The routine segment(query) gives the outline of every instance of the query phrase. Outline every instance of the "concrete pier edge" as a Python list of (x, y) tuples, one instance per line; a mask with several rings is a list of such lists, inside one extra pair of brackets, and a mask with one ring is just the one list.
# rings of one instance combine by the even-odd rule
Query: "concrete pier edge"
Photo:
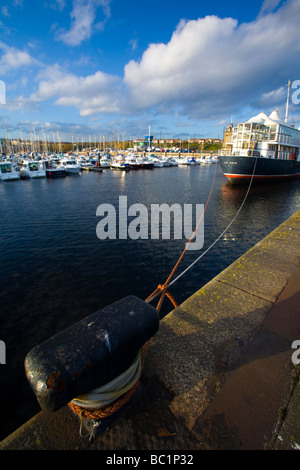
[(95, 439), (79, 436), (80, 421), (68, 406), (54, 413), (42, 411), (0, 443), (0, 450), (156, 450), (255, 450), (300, 450), (300, 390), (299, 381), (300, 365), (294, 363), (292, 343), (300, 338), (300, 211), (297, 212), (164, 318), (160, 323), (160, 329), (150, 343), (148, 350), (139, 391), (133, 403)]

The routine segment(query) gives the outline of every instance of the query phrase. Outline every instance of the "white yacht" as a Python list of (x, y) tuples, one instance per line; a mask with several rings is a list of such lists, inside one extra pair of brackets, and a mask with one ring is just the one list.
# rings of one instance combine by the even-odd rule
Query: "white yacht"
[(46, 177), (46, 171), (43, 166), (42, 162), (37, 160), (24, 160), (20, 169), (20, 176), (22, 179), (31, 178), (41, 178)]
[(150, 157), (151, 162), (153, 162), (153, 167), (156, 168), (161, 168), (165, 165), (163, 165), (163, 161), (159, 158), (153, 155), (153, 156)]
[(110, 166), (111, 162), (109, 158), (105, 156), (102, 156), (100, 159), (100, 168), (110, 168)]
[(54, 160), (42, 160), (41, 163), (46, 172), (46, 177), (49, 178), (63, 177), (66, 176), (66, 169), (65, 167)]
[(61, 164), (64, 168), (65, 167), (67, 175), (68, 174), (77, 174), (80, 172), (81, 168), (81, 166), (77, 163), (76, 159), (70, 158), (62, 158), (61, 160)]
[(140, 164), (137, 158), (133, 155), (129, 155), (125, 158), (125, 162), (129, 164), (130, 169), (137, 170), (140, 168)]
[(202, 164), (215, 164), (216, 162), (215, 157), (214, 159), (211, 155), (207, 155), (209, 156), (206, 156), (202, 162)]
[(188, 156), (180, 160), (179, 164), (180, 166), (183, 165), (195, 165), (196, 163), (196, 161), (194, 157), (192, 157)]
[(0, 163), (0, 180), (3, 181), (16, 180), (20, 179), (20, 174), (14, 169), (13, 164), (12, 162), (7, 161), (3, 161), (1, 162)]

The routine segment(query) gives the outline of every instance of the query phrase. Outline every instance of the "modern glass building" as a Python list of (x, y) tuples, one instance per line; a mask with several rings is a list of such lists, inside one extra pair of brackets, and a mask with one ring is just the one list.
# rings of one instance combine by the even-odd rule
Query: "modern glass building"
[(291, 159), (295, 159), (298, 155), (300, 143), (300, 131), (280, 120), (277, 111), (273, 111), (269, 117), (265, 113), (261, 113), (257, 116), (250, 119), (246, 122), (240, 123), (232, 129), (231, 146), (231, 153), (236, 156), (249, 155), (276, 158)]

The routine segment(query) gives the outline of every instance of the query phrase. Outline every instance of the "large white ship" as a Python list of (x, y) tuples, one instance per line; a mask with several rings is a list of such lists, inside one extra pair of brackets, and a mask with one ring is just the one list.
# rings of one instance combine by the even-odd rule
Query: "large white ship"
[(268, 116), (263, 112), (258, 115), (227, 130), (226, 134), (227, 140), (220, 155), (219, 160), (222, 171), (231, 183), (244, 183), (253, 178), (253, 181), (270, 181), (287, 179), (300, 177), (300, 130), (287, 123), (287, 111), (284, 122), (280, 119), (276, 110)]

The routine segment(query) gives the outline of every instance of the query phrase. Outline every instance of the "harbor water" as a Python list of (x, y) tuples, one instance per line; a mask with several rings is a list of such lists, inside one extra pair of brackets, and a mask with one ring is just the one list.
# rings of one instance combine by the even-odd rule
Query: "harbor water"
[[(93, 312), (131, 293), (145, 300), (157, 286), (165, 281), (185, 246), (187, 239), (152, 239), (149, 233), (148, 239), (99, 239), (95, 230), (100, 219), (96, 214), (99, 204), (110, 204), (118, 210), (120, 196), (127, 196), (128, 207), (138, 202), (151, 210), (151, 204), (191, 204), (195, 208), (197, 204), (206, 204), (216, 172), (215, 181), (204, 218), (204, 244), (202, 249), (187, 251), (175, 275), (179, 274), (218, 238), (236, 215), (246, 195), (247, 186), (231, 186), (226, 180), (219, 167), (215, 164), (161, 168), (125, 172), (106, 170), (101, 173), (86, 172), (61, 178), (17, 181), (0, 183), (0, 207), (1, 221), (0, 244), (1, 253), (0, 274), (0, 339), (6, 345), (6, 364), (0, 364), (0, 396), (2, 407), (0, 422), (0, 441), (41, 410), (25, 377), (24, 358), (33, 347)], [(181, 303), (274, 229), (300, 208), (300, 180), (252, 186), (246, 201), (234, 222), (207, 254), (169, 289), (177, 301)], [(161, 315), (167, 314), (173, 307), (166, 298)]]

